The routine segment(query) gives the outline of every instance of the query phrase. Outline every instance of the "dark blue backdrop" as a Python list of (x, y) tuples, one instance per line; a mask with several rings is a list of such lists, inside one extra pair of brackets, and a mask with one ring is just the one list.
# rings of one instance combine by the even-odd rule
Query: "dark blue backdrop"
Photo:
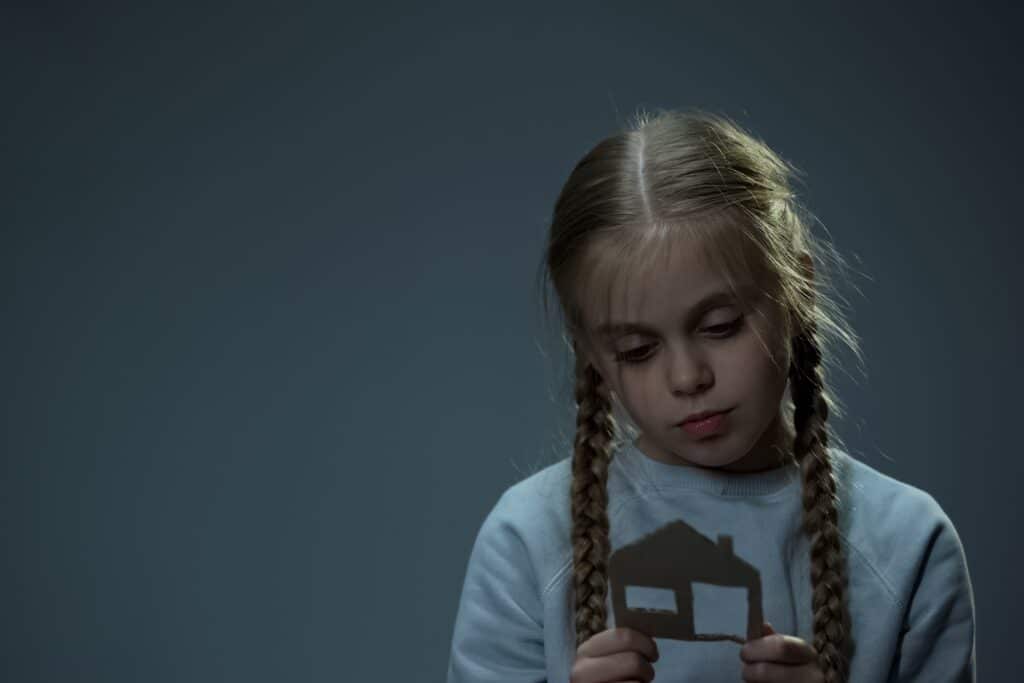
[(1018, 446), (1020, 293), (1020, 10), (887, 7), (712, 3), (553, 6), (380, 4), (366, 6), (235, 3), (38, 4), (4, 8), (0, 14), (3, 324), (3, 384), (1, 678), (11, 681), (442, 681), (465, 562), (480, 522), (505, 488), (537, 466), (567, 456), (563, 439), (572, 426), (565, 362), (539, 312), (533, 278), (554, 197), (576, 158), (640, 108), (703, 106), (735, 117), (807, 173), (802, 197), (855, 269), (846, 288), (868, 369), (831, 378), (850, 415), (836, 424), (855, 456), (933, 494), (954, 520), (965, 546), (976, 594), (979, 671), (983, 680), (1010, 680), (1020, 597), (1020, 489), (1024, 467)]

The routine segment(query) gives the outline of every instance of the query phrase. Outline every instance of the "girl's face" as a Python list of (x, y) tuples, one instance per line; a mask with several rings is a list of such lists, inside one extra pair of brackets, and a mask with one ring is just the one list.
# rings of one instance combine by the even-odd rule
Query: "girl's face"
[[(635, 445), (650, 457), (663, 462), (741, 472), (764, 470), (780, 464), (780, 450), (791, 451), (791, 435), (782, 415), (782, 401), (786, 391), (790, 356), (789, 340), (784, 338), (784, 314), (780, 306), (750, 281), (735, 284), (746, 292), (748, 308), (730, 295), (727, 281), (710, 267), (691, 240), (673, 239), (667, 253), (652, 269), (632, 278), (627, 291), (619, 281), (613, 282), (607, 311), (584, 305), (584, 314), (591, 345), (588, 357), (641, 432)], [(678, 424), (692, 413), (728, 410), (717, 433), (700, 435), (690, 434)]]

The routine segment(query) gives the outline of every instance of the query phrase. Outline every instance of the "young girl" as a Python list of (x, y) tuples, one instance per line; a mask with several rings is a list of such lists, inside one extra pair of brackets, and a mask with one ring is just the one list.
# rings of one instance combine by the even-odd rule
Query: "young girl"
[[(792, 166), (729, 119), (702, 112), (663, 111), (596, 145), (574, 168), (555, 204), (545, 261), (575, 358), (576, 433), (572, 455), (507, 489), (484, 521), (472, 549), (456, 618), (447, 678), (448, 682), (760, 681), (945, 682), (974, 681), (974, 602), (964, 551), (951, 521), (930, 494), (882, 474), (836, 447), (828, 417), (840, 409), (825, 387), (828, 338), (838, 338), (859, 355), (858, 343), (825, 290), (824, 247), (814, 240), (791, 190)], [(629, 606), (628, 573), (672, 597), (658, 608)], [(738, 597), (728, 578), (739, 576), (750, 591)]]

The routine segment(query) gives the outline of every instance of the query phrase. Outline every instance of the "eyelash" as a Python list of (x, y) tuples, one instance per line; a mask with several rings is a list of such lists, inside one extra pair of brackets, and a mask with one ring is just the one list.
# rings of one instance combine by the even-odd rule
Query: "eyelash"
[[(742, 326), (743, 316), (728, 323), (724, 323), (707, 327), (705, 330), (713, 330), (720, 329), (723, 331), (713, 336), (717, 339), (724, 339), (733, 336), (739, 329)], [(646, 345), (629, 351), (619, 353), (615, 355), (615, 360), (622, 363), (631, 364), (637, 364), (642, 363), (650, 357), (646, 356), (639, 358), (635, 358), (634, 354), (639, 350), (647, 349), (651, 345)]]

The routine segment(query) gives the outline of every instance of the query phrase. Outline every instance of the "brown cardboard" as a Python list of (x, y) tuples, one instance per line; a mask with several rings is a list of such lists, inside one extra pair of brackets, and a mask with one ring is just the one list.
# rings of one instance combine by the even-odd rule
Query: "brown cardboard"
[[(760, 575), (757, 569), (734, 554), (731, 535), (719, 535), (716, 543), (680, 520), (669, 523), (637, 541), (616, 550), (609, 559), (609, 577), (615, 625), (634, 629), (649, 636), (687, 641), (711, 641), (730, 640), (741, 644), (762, 635), (762, 599)], [(692, 582), (747, 589), (748, 611), (745, 637), (735, 634), (695, 633)], [(641, 586), (672, 590), (676, 599), (676, 611), (626, 607), (626, 586)]]

